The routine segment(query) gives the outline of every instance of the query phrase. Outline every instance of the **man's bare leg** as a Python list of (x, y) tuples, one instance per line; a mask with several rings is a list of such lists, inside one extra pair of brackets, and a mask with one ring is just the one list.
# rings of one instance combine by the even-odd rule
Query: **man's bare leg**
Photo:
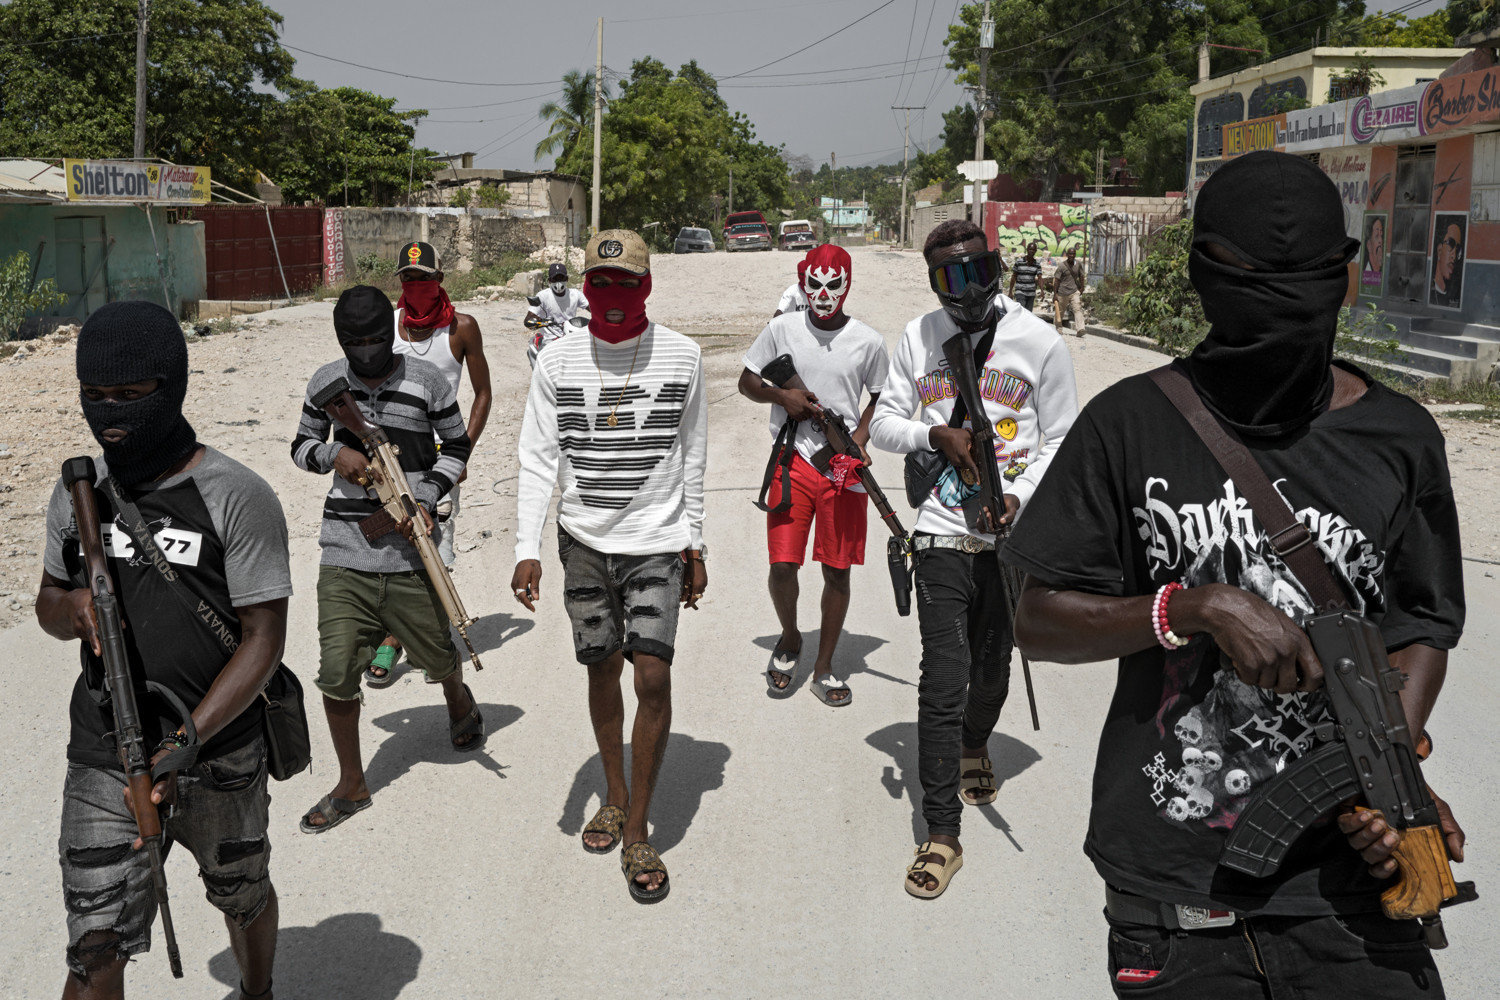
[[(324, 694), (323, 703), (340, 772), (339, 781), (329, 795), (351, 801), (362, 801), (371, 797), (365, 781), (360, 753), (358, 728), (361, 706), (359, 699), (341, 700), (334, 699)], [(325, 826), (329, 818), (314, 810), (308, 821), (310, 826)]]
[[(825, 565), (822, 569), (824, 582), (821, 604), (820, 638), (817, 659), (814, 665), (813, 683), (831, 671), (832, 659), (845, 621), (850, 601), (850, 569), (834, 569)], [(848, 697), (848, 692), (838, 691), (829, 694), (829, 699), (837, 704)]]
[(279, 922), (279, 907), (276, 893), (272, 886), (265, 907), (252, 923), (243, 929), (226, 913), (225, 919), (229, 932), (231, 947), (240, 971), (241, 1000), (271, 1000), (272, 973)]
[[(670, 665), (660, 658), (637, 652), (634, 656), (634, 682), (638, 703), (632, 736), (632, 773), (629, 810), (623, 832), (623, 844), (628, 845), (648, 839), (648, 819), (650, 803), (669, 737), (671, 718), (671, 694)], [(658, 889), (665, 877), (661, 872), (640, 875), (636, 882), (651, 890)]]
[[(799, 654), (802, 647), (802, 640), (797, 622), (797, 605), (800, 593), (798, 574), (800, 568), (797, 564), (789, 562), (779, 562), (771, 564), (769, 575), (769, 590), (782, 632), (776, 648), (791, 654)], [(773, 669), (773, 681), (779, 689), (785, 689), (793, 677)]]
[[(605, 660), (588, 666), (589, 711), (606, 779), (605, 804), (628, 810), (631, 799), (623, 768), (623, 699), (620, 683), (624, 663), (623, 652), (617, 651)], [(611, 844), (611, 836), (606, 833), (585, 833), (582, 838), (588, 846), (602, 849)]]
[[(466, 716), (475, 706), (475, 702), (465, 690), (462, 678), (462, 665), (440, 683), (446, 700), (450, 721), (456, 721)], [(458, 746), (464, 746), (481, 737), (476, 733), (468, 733), (458, 739)]]
[(85, 935), (79, 942), (80, 953), (93, 956), (83, 961), (89, 973), (83, 978), (69, 970), (62, 994), (63, 1000), (122, 1000), (124, 972), (129, 960), (118, 956), (117, 949), (119, 936), (111, 930), (98, 930)]

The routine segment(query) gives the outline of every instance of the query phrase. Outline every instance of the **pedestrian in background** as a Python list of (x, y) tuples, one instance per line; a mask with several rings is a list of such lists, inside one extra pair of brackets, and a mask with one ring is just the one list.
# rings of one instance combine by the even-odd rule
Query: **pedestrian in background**
[(1034, 306), (1042, 268), (1040, 262), (1036, 260), (1037, 243), (1033, 241), (1027, 244), (1025, 256), (1016, 260), (1012, 267), (1009, 289), (1009, 295), (1029, 311), (1035, 311)]
[(1064, 261), (1057, 266), (1052, 278), (1053, 304), (1056, 328), (1060, 334), (1063, 329), (1064, 306), (1072, 313), (1074, 335), (1083, 337), (1085, 322), (1082, 299), (1082, 291), (1085, 286), (1085, 270), (1083, 265), (1076, 260), (1076, 247), (1069, 247), (1066, 251)]

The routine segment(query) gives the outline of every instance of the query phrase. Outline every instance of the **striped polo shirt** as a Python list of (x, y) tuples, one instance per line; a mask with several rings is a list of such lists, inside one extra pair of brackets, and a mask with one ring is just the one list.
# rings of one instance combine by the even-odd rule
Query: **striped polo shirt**
[[(398, 355), (394, 372), (373, 390), (355, 376), (344, 358), (320, 367), (308, 384), (297, 434), (291, 448), (292, 460), (302, 469), (319, 474), (332, 473), (334, 457), (343, 446), (364, 452), (359, 439), (310, 402), (319, 392), (341, 376), (349, 382), (352, 395), (366, 417), (384, 429), (399, 451), (399, 460), (416, 500), (431, 511), (462, 475), (471, 447), (453, 388), (438, 368), (418, 358)], [(417, 549), (398, 532), (391, 532), (373, 542), (367, 541), (357, 522), (381, 509), (370, 491), (335, 474), (325, 500), (320, 538), (322, 564), (368, 572), (391, 573), (422, 569)], [(443, 526), (434, 525), (433, 536), (437, 541)]]

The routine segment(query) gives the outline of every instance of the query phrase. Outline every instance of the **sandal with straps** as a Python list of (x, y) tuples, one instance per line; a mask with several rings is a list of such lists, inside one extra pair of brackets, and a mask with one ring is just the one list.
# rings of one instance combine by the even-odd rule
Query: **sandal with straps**
[[(998, 787), (995, 782), (993, 764), (987, 756), (977, 758), (961, 758), (959, 766), (961, 771), (959, 797), (966, 805), (979, 806), (990, 804), (998, 797)], [(979, 793), (971, 796), (970, 791)]]
[[(947, 845), (925, 842), (914, 849), (917, 859), (907, 869), (903, 881), (906, 892), (917, 898), (935, 898), (945, 891), (952, 877), (963, 865), (963, 856)], [(926, 875), (936, 879), (937, 885), (929, 890), (926, 885), (915, 882), (909, 877), (914, 873)], [(920, 860), (923, 855), (936, 855), (941, 858), (941, 862), (931, 862)]]
[[(666, 869), (657, 851), (647, 841), (639, 841), (625, 847), (622, 851), (621, 864), (631, 895), (636, 901), (647, 904), (658, 902), (666, 897), (670, 889), (670, 884)], [(653, 891), (637, 880), (640, 875), (659, 873), (664, 877), (658, 887)]]
[(592, 820), (582, 830), (580, 837), (592, 833), (609, 835), (612, 839), (608, 844), (602, 847), (591, 846), (587, 841), (583, 839), (583, 847), (586, 852), (602, 855), (610, 853), (619, 845), (626, 817), (625, 809), (617, 806), (605, 804), (599, 809)]
[[(484, 744), (486, 739), (482, 716), (475, 698), (468, 684), (464, 684), (463, 687), (471, 702), (470, 712), (458, 719), (450, 720), (450, 742), (454, 750), (459, 753), (467, 753), (477, 750)], [(465, 743), (457, 742), (461, 737), (474, 733), (474, 738)]]

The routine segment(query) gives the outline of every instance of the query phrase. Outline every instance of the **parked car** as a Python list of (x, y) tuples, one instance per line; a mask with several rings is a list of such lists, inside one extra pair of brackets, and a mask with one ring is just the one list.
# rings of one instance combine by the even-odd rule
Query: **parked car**
[(810, 222), (806, 220), (791, 220), (781, 223), (779, 230), (778, 247), (782, 250), (792, 250), (805, 251), (816, 246), (817, 241)]
[(754, 223), (768, 226), (766, 220), (760, 211), (749, 211), (735, 212), (728, 215), (724, 221), (723, 228), (726, 235), (730, 229), (737, 225)]
[(678, 254), (703, 252), (712, 253), (715, 249), (712, 234), (706, 229), (685, 227), (680, 230), (675, 239), (673, 252)]
[(763, 223), (744, 223), (732, 227), (726, 232), (725, 247), (727, 252), (750, 250), (761, 250), (770, 251), (772, 247), (772, 238), (769, 228)]

